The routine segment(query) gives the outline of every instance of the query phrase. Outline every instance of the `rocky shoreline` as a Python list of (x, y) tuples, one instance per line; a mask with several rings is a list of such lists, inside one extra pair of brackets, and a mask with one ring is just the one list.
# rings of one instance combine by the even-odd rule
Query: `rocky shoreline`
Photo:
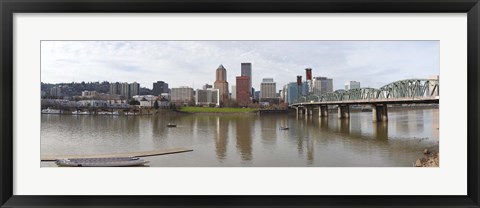
[(414, 164), (415, 167), (439, 167), (439, 151), (438, 144), (437, 146), (429, 148), (423, 150), (424, 157), (422, 158), (417, 159), (415, 163)]

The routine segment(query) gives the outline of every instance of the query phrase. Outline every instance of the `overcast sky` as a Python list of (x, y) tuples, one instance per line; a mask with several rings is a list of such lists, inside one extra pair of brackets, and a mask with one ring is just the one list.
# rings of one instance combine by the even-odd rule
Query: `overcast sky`
[(439, 41), (41, 41), (41, 81), (46, 83), (106, 81), (113, 82), (139, 82), (142, 87), (152, 88), (154, 81), (166, 81), (170, 87), (189, 86), (196, 89), (202, 87), (205, 83), (213, 84), (217, 67), (221, 64), (227, 69), (227, 80), (230, 86), (235, 84), (235, 77), (240, 75), (242, 61), (252, 63), (253, 86), (257, 91), (263, 78), (273, 78), (277, 85), (277, 92), (288, 82), (296, 82), (296, 75), (301, 75), (305, 81), (305, 68), (312, 68), (312, 76), (325, 76), (333, 79), (334, 89), (343, 89), (346, 81), (360, 81), (362, 87), (373, 87), (378, 88), (393, 81), (412, 78), (428, 78), (434, 75), (439, 75)]

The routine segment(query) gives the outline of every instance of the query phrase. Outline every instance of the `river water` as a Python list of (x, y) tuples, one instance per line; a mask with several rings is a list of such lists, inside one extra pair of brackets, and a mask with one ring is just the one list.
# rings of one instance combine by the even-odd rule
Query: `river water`
[[(41, 114), (41, 155), (82, 155), (108, 153), (133, 152), (183, 147), (193, 149), (192, 152), (146, 157), (152, 167), (275, 167), (411, 167), (417, 158), (423, 157), (422, 150), (437, 145), (439, 141), (439, 116), (438, 109), (405, 110), (389, 111), (389, 122), (372, 123), (372, 112), (352, 112), (349, 119), (338, 119), (336, 113), (330, 113), (329, 118), (320, 118), (316, 115), (307, 117), (290, 114), (259, 115), (253, 114), (168, 114), (145, 116), (110, 116)], [(56, 166), (51, 162), (41, 162), (42, 167)], [(177, 128), (168, 128), (167, 123), (177, 123)], [(290, 130), (279, 130), (283, 126), (288, 126)]]

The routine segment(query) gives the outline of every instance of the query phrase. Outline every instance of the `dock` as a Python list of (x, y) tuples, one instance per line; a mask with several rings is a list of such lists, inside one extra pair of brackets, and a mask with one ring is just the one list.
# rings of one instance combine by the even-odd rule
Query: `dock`
[(119, 153), (103, 154), (89, 155), (67, 155), (45, 156), (41, 156), (41, 161), (56, 161), (57, 159), (74, 158), (96, 158), (117, 157), (144, 157), (162, 155), (180, 153), (193, 151), (193, 149), (183, 148), (175, 148), (171, 149), (158, 150), (144, 151), (139, 152)]

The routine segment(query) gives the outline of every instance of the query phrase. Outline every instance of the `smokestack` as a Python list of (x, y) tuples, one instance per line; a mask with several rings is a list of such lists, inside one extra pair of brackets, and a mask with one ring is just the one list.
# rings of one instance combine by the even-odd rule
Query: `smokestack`
[(297, 76), (297, 85), (300, 86), (302, 85), (302, 76)]
[(311, 68), (307, 68), (305, 69), (306, 73), (306, 80), (310, 80), (311, 82), (312, 78), (312, 72), (311, 74), (312, 69)]

